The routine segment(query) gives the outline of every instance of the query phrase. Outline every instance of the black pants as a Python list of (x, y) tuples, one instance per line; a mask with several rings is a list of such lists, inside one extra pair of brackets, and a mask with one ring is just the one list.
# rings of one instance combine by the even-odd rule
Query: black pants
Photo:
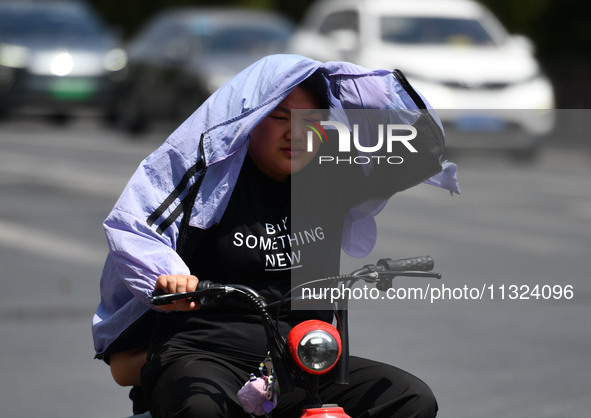
[[(243, 411), (237, 399), (237, 392), (248, 379), (251, 373), (258, 373), (258, 364), (204, 353), (182, 353), (167, 349), (152, 357), (142, 372), (142, 382), (153, 418), (168, 417), (239, 418), (252, 416)], [(356, 357), (350, 357), (350, 383), (346, 386), (333, 385), (330, 373), (321, 379), (319, 394), (324, 403), (338, 403), (351, 417), (436, 417), (437, 404), (431, 391), (426, 384), (411, 374), (392, 366)], [(298, 418), (307, 402), (304, 390), (297, 387), (293, 392), (280, 394), (278, 404), (272, 416), (284, 418)]]

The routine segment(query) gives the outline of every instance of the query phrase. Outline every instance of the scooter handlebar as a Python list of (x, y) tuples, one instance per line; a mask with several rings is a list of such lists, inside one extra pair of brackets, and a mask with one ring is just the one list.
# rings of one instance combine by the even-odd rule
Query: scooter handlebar
[(430, 271), (434, 268), (434, 262), (432, 256), (424, 256), (402, 259), (397, 260), (393, 260), (389, 258), (381, 259), (377, 262), (377, 266), (382, 267), (387, 270), (395, 272), (404, 271), (421, 271), (425, 272)]
[[(426, 255), (424, 256), (394, 260), (388, 258), (380, 259), (375, 266), (366, 266), (352, 275), (362, 276), (371, 272), (382, 273), (390, 273), (403, 272), (402, 275), (415, 276), (423, 276), (440, 278), (440, 274), (426, 273), (419, 272), (430, 272), (434, 267), (434, 262), (431, 256)], [(168, 294), (161, 290), (155, 290), (150, 299), (150, 303), (155, 306), (165, 305), (170, 303), (175, 300), (184, 299), (190, 299), (197, 300), (202, 297), (210, 294), (217, 289), (221, 293), (226, 292), (228, 288), (226, 286), (214, 283), (208, 280), (204, 280), (199, 282), (195, 291), (191, 292)]]

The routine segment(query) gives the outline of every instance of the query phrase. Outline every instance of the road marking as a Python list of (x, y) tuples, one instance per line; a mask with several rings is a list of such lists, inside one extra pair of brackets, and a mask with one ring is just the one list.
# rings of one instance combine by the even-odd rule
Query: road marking
[(7, 134), (1, 134), (0, 143), (5, 144), (15, 144), (20, 146), (24, 145), (29, 148), (51, 148), (86, 151), (93, 151), (116, 154), (124, 154), (133, 157), (144, 158), (155, 150), (162, 142), (152, 139), (145, 139), (141, 141), (133, 141), (127, 140), (123, 137), (119, 138), (117, 135), (105, 137), (103, 132), (86, 132), (78, 134), (70, 130), (71, 136), (57, 133), (48, 132), (16, 132), (14, 131)]
[[(2, 151), (0, 158), (0, 173), (17, 176), (27, 180), (31, 180), (44, 185), (63, 187), (93, 195), (101, 196), (110, 198), (117, 197), (123, 189), (131, 174), (123, 175), (116, 175), (111, 173), (94, 171), (90, 172), (87, 165), (85, 168), (75, 166), (72, 161), (48, 161), (39, 156), (35, 156), (17, 152)], [(8, 183), (9, 179), (3, 179), (4, 183)], [(31, 169), (42, 166), (44, 169)]]
[(92, 266), (103, 265), (107, 251), (107, 246), (101, 246), (93, 245), (81, 240), (62, 236), (35, 228), (8, 222), (0, 220), (0, 245), (6, 247), (25, 251), (29, 253), (46, 257), (65, 262), (73, 262)]

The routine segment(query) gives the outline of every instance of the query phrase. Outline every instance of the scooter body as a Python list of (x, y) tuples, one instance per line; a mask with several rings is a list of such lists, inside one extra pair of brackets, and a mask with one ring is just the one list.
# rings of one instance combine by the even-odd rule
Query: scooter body
[(352, 418), (346, 414), (343, 408), (339, 407), (335, 405), (324, 405), (323, 407), (304, 409), (301, 418)]

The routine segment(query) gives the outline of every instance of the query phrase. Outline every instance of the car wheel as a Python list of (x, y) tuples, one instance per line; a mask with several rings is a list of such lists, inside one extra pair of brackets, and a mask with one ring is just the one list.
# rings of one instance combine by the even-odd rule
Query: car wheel
[(59, 126), (64, 126), (71, 122), (72, 118), (71, 115), (62, 112), (58, 112), (49, 115), (49, 119), (52, 124)]

